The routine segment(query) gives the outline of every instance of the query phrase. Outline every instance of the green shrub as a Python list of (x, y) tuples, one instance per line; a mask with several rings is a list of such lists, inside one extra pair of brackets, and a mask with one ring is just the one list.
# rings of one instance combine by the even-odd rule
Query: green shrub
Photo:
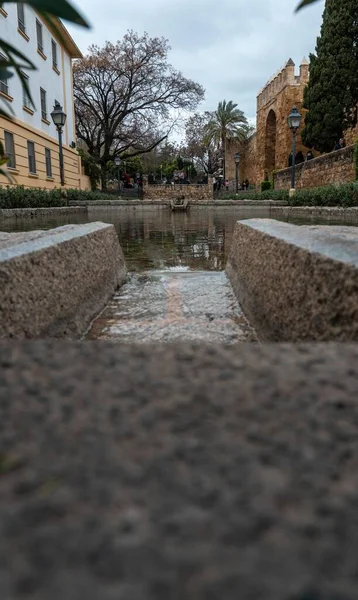
[[(288, 190), (274, 190), (270, 189), (263, 192), (257, 192), (251, 191), (241, 194), (242, 199), (247, 200), (253, 200), (257, 201), (266, 200), (278, 200), (283, 201), (281, 200), (287, 201), (289, 197), (289, 193)], [(233, 193), (229, 193), (219, 197), (222, 199), (230, 199), (237, 200), (238, 196)]]
[[(67, 199), (62, 196), (59, 188), (48, 190), (37, 188), (25, 188), (22, 186), (15, 186), (13, 187), (7, 186), (5, 187), (0, 187), (0, 209), (25, 208), (60, 207), (65, 206), (67, 202), (89, 201), (106, 199), (106, 196), (100, 192), (87, 191), (83, 190), (71, 189), (66, 190), (67, 194)], [(111, 198), (109, 195), (107, 198)]]
[(267, 180), (261, 182), (261, 192), (263, 192), (271, 189), (271, 182)]
[(345, 184), (325, 186), (309, 189), (296, 190), (295, 194), (289, 199), (289, 206), (336, 206), (347, 207), (358, 206), (358, 182), (353, 182)]
[[(336, 206), (347, 207), (358, 206), (358, 181), (344, 184), (324, 186), (315, 188), (296, 190), (295, 194), (290, 199), (288, 190), (267, 190), (263, 192), (249, 192), (242, 195), (243, 199), (259, 201), (265, 200), (282, 201), (287, 201), (290, 206)], [(227, 194), (221, 197), (224, 199), (237, 199), (236, 194)]]

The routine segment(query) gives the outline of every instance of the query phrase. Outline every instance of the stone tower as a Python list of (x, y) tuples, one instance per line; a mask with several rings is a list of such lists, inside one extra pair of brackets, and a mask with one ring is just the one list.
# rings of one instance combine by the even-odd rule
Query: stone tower
[[(264, 180), (266, 174), (271, 180), (272, 172), (287, 167), (292, 145), (292, 134), (287, 123), (287, 118), (293, 106), (297, 106), (303, 117), (307, 111), (302, 107), (304, 90), (309, 80), (309, 63), (307, 59), (303, 58), (300, 65), (298, 74), (296, 74), (295, 64), (290, 57), (284, 67), (276, 72), (258, 94), (257, 99), (256, 133), (243, 145), (230, 147), (227, 159), (227, 169), (228, 177), (233, 179), (235, 171), (233, 156), (238, 149), (241, 155), (240, 166), (240, 181), (246, 179), (257, 185)], [(298, 131), (297, 142), (297, 151), (301, 150), (304, 154), (308, 151), (303, 145)]]

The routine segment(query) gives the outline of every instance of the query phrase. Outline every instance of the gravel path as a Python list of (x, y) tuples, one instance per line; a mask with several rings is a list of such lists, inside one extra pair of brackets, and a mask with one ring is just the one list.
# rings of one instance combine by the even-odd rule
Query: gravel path
[(0, 600), (343, 600), (357, 600), (358, 581), (358, 377), (358, 346), (264, 346), (245, 344), (219, 349), (212, 346), (170, 345), (128, 347), (104, 342), (65, 342), (0, 343)]

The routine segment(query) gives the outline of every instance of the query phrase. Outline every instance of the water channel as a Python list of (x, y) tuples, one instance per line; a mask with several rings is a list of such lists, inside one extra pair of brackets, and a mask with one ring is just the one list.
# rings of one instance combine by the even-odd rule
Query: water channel
[(114, 224), (126, 259), (129, 271), (128, 281), (114, 296), (88, 332), (87, 339), (103, 339), (121, 342), (167, 342), (183, 340), (234, 344), (243, 341), (256, 341), (256, 336), (237, 302), (224, 271), (236, 222), (248, 218), (269, 218), (269, 209), (230, 207), (211, 208), (205, 207), (192, 207), (188, 213), (173, 213), (166, 207), (128, 207), (89, 210), (88, 215), (71, 215), (67, 217), (4, 220), (0, 227), (4, 231), (25, 231), (37, 229), (48, 229), (66, 224), (100, 221)]

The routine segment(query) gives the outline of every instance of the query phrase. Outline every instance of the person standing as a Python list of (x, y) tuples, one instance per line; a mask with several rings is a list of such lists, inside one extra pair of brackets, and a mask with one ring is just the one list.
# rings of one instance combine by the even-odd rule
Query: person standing
[(314, 159), (314, 155), (312, 151), (313, 150), (308, 150), (306, 157), (306, 161), (308, 161)]

